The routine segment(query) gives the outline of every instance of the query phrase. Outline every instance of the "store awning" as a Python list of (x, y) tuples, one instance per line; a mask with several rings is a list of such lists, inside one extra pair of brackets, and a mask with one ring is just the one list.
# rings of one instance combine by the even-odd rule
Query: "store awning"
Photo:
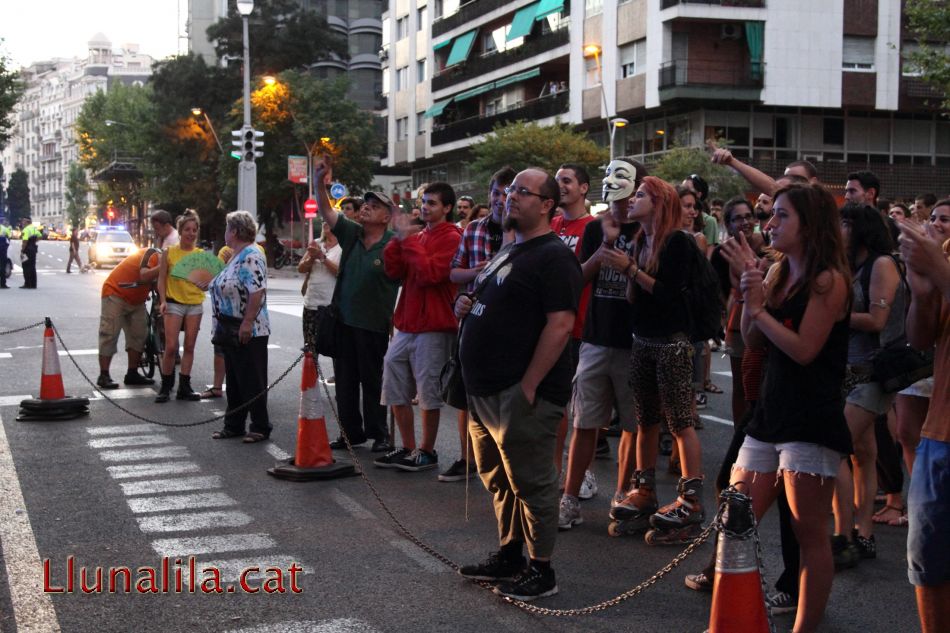
[(454, 97), (445, 100), (434, 103), (433, 106), (426, 110), (424, 114), (424, 118), (433, 118), (442, 114), (444, 110), (449, 103), (453, 101)]
[(455, 39), (450, 53), (446, 63), (446, 67), (457, 64), (466, 60), (472, 49), (477, 32), (477, 28), (459, 36)]
[(528, 79), (539, 76), (540, 74), (540, 68), (534, 68), (534, 69), (527, 71), (499, 80), (494, 83), (494, 88), (499, 88)]
[(541, 20), (549, 15), (563, 11), (564, 0), (540, 0), (534, 18), (536, 20)]
[(540, 3), (534, 3), (521, 9), (515, 13), (506, 41), (510, 41), (530, 34), (534, 23), (538, 8)]
[(452, 44), (453, 41), (452, 37), (448, 39), (433, 45), (433, 51), (439, 50)]
[(496, 82), (490, 82), (455, 95), (455, 100), (458, 101), (473, 97), (491, 90), (496, 86)]

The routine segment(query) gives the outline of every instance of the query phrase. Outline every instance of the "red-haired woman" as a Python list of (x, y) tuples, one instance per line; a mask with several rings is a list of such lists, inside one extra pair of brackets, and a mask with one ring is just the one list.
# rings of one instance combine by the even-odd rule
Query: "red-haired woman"
[[(658, 178), (647, 176), (635, 194), (628, 217), (642, 225), (634, 240), (634, 254), (627, 269), (628, 280), (627, 296), (632, 305), (632, 323), (631, 386), (634, 392), (639, 430), (637, 437), (637, 466), (633, 489), (626, 498), (611, 509), (611, 534), (630, 533), (654, 527), (647, 535), (647, 543), (688, 541), (697, 534), (704, 517), (702, 502), (703, 481), (700, 444), (694, 426), (691, 385), (693, 349), (688, 337), (689, 319), (683, 289), (688, 285), (693, 252), (697, 247), (692, 237), (681, 231), (683, 215), (678, 194), (672, 186)], [(661, 425), (668, 427), (678, 446), (682, 472), (676, 500), (659, 510), (655, 490), (655, 469)]]
[(742, 334), (747, 347), (768, 348), (764, 385), (730, 480), (751, 495), (755, 517), (760, 518), (772, 504), (783, 485), (791, 510), (791, 522), (800, 546), (799, 600), (794, 633), (814, 632), (822, 618), (830, 591), (834, 570), (827, 520), (831, 505), (835, 477), (843, 457), (852, 452), (851, 439), (844, 414), (843, 385), (848, 352), (851, 276), (839, 224), (839, 211), (832, 195), (818, 185), (794, 185), (778, 190), (770, 222), (772, 248), (785, 255), (764, 274), (749, 251), (740, 285), (745, 303), (742, 319)]

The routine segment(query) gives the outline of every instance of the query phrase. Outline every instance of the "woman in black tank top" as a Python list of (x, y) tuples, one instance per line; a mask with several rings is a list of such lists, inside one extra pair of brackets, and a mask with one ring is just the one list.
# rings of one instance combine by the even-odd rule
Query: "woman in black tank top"
[(832, 196), (818, 185), (790, 186), (777, 191), (773, 216), (769, 223), (773, 248), (785, 255), (765, 276), (751, 252), (745, 248), (747, 263), (741, 282), (745, 305), (742, 318), (742, 335), (747, 346), (769, 349), (763, 390), (730, 480), (750, 494), (757, 519), (771, 506), (783, 484), (792, 512), (792, 525), (800, 545), (799, 606), (793, 631), (799, 633), (813, 632), (821, 621), (830, 591), (834, 570), (827, 523), (834, 488), (833, 481), (842, 456), (851, 452), (851, 441), (843, 413), (842, 388), (846, 363), (850, 293), (850, 274), (841, 237), (838, 208)]

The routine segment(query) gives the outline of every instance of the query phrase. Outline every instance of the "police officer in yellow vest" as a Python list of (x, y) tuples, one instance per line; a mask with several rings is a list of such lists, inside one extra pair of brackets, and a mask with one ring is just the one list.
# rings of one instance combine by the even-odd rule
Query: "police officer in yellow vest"
[(41, 232), (37, 227), (24, 220), (24, 227), (21, 234), (21, 264), (23, 269), (24, 281), (24, 285), (20, 288), (33, 289), (37, 289), (37, 281), (36, 262), (38, 251), (38, 242), (41, 237)]
[[(12, 236), (12, 231), (10, 227), (5, 224), (0, 224), (0, 289), (6, 289), (10, 287), (7, 284), (8, 254), (8, 249)], [(11, 269), (12, 271), (12, 262)]]

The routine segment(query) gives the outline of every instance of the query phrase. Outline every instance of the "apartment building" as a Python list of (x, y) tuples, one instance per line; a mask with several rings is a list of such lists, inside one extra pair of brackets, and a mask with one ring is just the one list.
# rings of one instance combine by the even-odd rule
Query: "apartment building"
[(950, 191), (950, 124), (937, 110), (938, 95), (924, 83), (905, 56), (917, 45), (907, 28), (899, 0), (478, 0), (459, 5), (457, 0), (392, 0), (384, 17), (384, 88), (388, 97), (388, 165), (412, 167), (412, 186), (442, 178), (466, 191), (482, 192), (485, 183), (472, 183), (466, 168), (468, 148), (501, 121), (528, 120), (545, 124), (558, 119), (579, 126), (604, 145), (609, 144), (610, 121), (622, 117), (628, 124), (615, 130), (615, 153), (635, 156), (649, 163), (674, 146), (702, 146), (707, 138), (726, 138), (734, 153), (775, 174), (786, 162), (804, 157), (817, 163), (824, 181), (842, 185), (849, 170), (870, 169), (882, 176), (884, 196), (911, 196), (926, 191)]
[(99, 32), (88, 43), (88, 54), (85, 58), (59, 59), (37, 62), (21, 70), (26, 89), (14, 112), (15, 124), (12, 139), (1, 155), (7, 179), (16, 168), (23, 168), (28, 174), (33, 220), (56, 227), (65, 225), (65, 184), (70, 164), (78, 161), (78, 146), (75, 135), (75, 123), (85, 99), (100, 90), (106, 90), (116, 82), (143, 85), (151, 74), (152, 58), (139, 52), (136, 43), (115, 48), (108, 38)]

